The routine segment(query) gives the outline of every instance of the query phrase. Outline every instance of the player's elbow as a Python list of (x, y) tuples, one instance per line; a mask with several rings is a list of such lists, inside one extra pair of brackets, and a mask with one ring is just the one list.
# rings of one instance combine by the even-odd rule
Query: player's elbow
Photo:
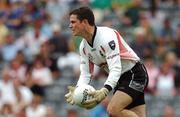
[(119, 66), (115, 66), (111, 68), (110, 71), (110, 72), (114, 72), (121, 73), (122, 68)]

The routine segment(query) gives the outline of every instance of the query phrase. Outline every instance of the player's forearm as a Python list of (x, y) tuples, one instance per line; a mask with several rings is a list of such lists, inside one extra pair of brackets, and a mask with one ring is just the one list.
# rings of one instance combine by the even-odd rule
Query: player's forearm
[(114, 70), (110, 72), (108, 77), (105, 83), (104, 82), (104, 87), (108, 89), (109, 90), (110, 90), (114, 89), (117, 84), (118, 81), (120, 77), (121, 72), (118, 70)]
[(77, 83), (77, 86), (81, 84), (89, 84), (91, 75), (90, 74), (88, 75), (80, 75), (79, 79)]

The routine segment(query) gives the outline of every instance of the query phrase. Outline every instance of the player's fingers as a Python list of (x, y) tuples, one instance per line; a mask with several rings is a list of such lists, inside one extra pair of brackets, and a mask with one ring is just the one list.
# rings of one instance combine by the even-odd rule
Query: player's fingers
[(74, 89), (74, 87), (72, 86), (68, 86), (68, 90), (71, 91), (75, 90)]
[(70, 103), (72, 100), (67, 99), (67, 101), (66, 99), (67, 103)]
[(97, 105), (95, 102), (87, 105), (84, 105), (84, 108), (89, 109), (91, 109)]
[(96, 101), (96, 98), (92, 98), (92, 99), (85, 101), (84, 104), (87, 105), (93, 103), (97, 102)]
[(68, 102), (72, 105), (74, 105), (75, 101), (74, 103), (74, 100), (70, 100), (72, 101)]
[(69, 98), (71, 95), (70, 91), (69, 94), (68, 92), (65, 96), (65, 98)]
[(93, 96), (93, 98), (96, 93), (96, 91), (89, 91), (88, 94), (89, 96)]
[(73, 99), (70, 97), (65, 100), (69, 103), (73, 100)]

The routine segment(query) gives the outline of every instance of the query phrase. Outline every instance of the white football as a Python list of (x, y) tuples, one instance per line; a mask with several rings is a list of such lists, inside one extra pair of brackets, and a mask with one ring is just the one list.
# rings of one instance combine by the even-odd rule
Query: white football
[(84, 85), (86, 84), (82, 85), (79, 85), (74, 91), (73, 98), (75, 102), (75, 104), (81, 107), (83, 107), (83, 103), (87, 100), (91, 99), (92, 97), (93, 96), (89, 96), (88, 93), (90, 91), (95, 91), (95, 88), (94, 87), (90, 85)]

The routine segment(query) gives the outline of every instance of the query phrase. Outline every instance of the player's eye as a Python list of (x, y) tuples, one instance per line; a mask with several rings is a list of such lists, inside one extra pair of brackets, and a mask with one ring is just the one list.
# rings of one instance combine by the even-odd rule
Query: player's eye
[(72, 24), (76, 22), (75, 21), (71, 21)]

